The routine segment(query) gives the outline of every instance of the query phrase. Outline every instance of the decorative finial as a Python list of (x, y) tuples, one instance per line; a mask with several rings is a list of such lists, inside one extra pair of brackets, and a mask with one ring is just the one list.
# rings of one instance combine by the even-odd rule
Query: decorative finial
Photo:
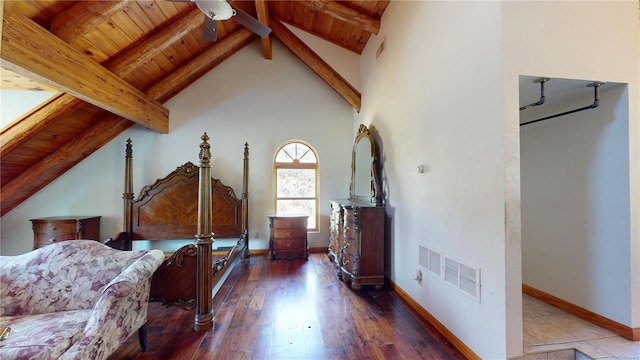
[(211, 157), (210, 146), (207, 140), (209, 140), (209, 137), (205, 131), (201, 138), (203, 141), (200, 146), (200, 151), (199, 155), (201, 166), (208, 166), (210, 162)]
[(130, 138), (127, 140), (126, 149), (126, 157), (130, 158), (131, 156), (132, 158), (132, 142)]

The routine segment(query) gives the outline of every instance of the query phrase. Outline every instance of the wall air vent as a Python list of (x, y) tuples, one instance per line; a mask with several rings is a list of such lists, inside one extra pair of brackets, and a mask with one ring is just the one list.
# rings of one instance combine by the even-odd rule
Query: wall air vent
[(441, 276), (441, 253), (435, 250), (419, 245), (419, 264), (423, 267), (439, 277)]
[(468, 265), (445, 255), (444, 257), (445, 267), (445, 272), (444, 277), (445, 281), (457, 288), (464, 293), (479, 302), (480, 302), (480, 269)]
[(459, 262), (449, 257), (445, 256), (444, 277), (445, 281), (458, 288), (459, 280)]
[(442, 279), (465, 294), (477, 301), (480, 302), (480, 291), (481, 287), (480, 280), (480, 269), (466, 264), (439, 251), (431, 249), (423, 245), (419, 245), (419, 265), (426, 269), (437, 277)]

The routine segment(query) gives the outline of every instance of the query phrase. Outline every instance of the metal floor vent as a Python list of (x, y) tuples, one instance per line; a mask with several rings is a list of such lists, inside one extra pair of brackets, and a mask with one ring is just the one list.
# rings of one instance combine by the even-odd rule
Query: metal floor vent
[(419, 265), (423, 267), (431, 272), (473, 299), (480, 302), (480, 291), (481, 287), (480, 276), (480, 269), (464, 263), (441, 252), (419, 245)]

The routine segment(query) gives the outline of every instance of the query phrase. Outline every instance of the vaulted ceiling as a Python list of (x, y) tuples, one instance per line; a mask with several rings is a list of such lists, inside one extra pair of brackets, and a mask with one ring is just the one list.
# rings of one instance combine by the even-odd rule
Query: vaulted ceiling
[(285, 23), (360, 54), (372, 34), (378, 34), (381, 18), (390, 0), (333, 1), (329, 0), (294, 1), (278, 0), (232, 1), (231, 5), (271, 28), (271, 35), (261, 38), (232, 18), (218, 22), (217, 42), (203, 40), (204, 15), (193, 2), (108, 0), (99, 1), (31, 0), (26, 1), (4, 1), (1, 56), (0, 88), (57, 89), (58, 93), (41, 105), (5, 127), (0, 133), (0, 216), (5, 214), (131, 126), (136, 123), (158, 132), (168, 133), (169, 112), (163, 104), (200, 77), (253, 41), (262, 41), (262, 56), (272, 61), (271, 41), (273, 35), (290, 50), (354, 108), (360, 110), (360, 93), (292, 32)]

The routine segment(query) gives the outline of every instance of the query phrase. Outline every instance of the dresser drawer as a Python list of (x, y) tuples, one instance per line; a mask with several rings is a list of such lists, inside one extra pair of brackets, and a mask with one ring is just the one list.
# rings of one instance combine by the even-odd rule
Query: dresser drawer
[(354, 266), (356, 263), (352, 254), (347, 251), (346, 251), (342, 253), (341, 265), (342, 269), (347, 272), (351, 275), (359, 275), (355, 273), (354, 272)]
[(352, 239), (356, 237), (356, 225), (351, 223), (347, 224), (346, 222), (344, 225), (343, 232), (344, 230), (344, 237), (348, 238), (352, 238)]

